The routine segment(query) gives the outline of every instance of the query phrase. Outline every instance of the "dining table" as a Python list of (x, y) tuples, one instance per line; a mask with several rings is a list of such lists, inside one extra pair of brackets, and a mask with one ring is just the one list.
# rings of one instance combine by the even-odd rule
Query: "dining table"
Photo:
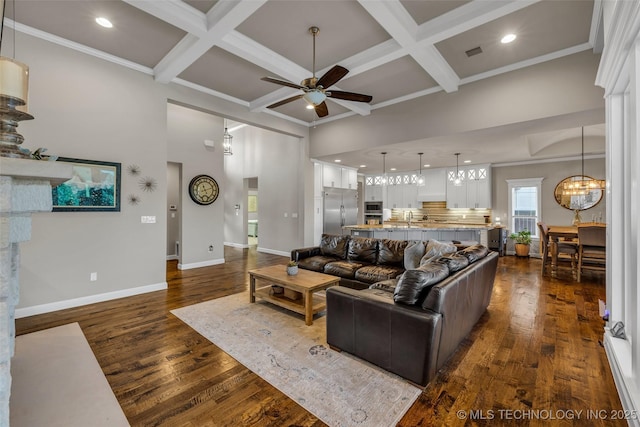
[[(552, 265), (552, 276), (556, 276), (558, 259), (557, 243), (562, 239), (564, 241), (574, 241), (577, 249), (578, 245), (578, 225), (572, 225), (568, 226), (564, 225), (548, 225), (548, 233), (551, 253)], [(579, 225), (604, 225), (604, 223), (598, 222), (584, 222)]]
[(567, 241), (578, 241), (578, 227), (574, 225), (569, 226), (559, 225), (548, 225), (548, 232), (551, 254), (551, 272), (552, 276), (556, 276), (557, 274), (558, 256), (557, 245), (560, 239)]

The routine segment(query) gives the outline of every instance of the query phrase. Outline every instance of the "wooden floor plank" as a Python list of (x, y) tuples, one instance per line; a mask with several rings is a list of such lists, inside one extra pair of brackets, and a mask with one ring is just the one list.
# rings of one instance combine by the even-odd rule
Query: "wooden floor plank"
[[(598, 299), (605, 299), (604, 274), (586, 274), (582, 283), (576, 283), (568, 273), (556, 278), (542, 277), (540, 260), (501, 256), (490, 307), (470, 334), (402, 419), (399, 426), (513, 425), (524, 426), (568, 425), (623, 426), (624, 421), (586, 419), (546, 420), (535, 419), (513, 420), (514, 411), (609, 411), (622, 409), (601, 342), (604, 324), (598, 313)], [(178, 270), (176, 261), (167, 262), (167, 290), (20, 319), (15, 323), (19, 335), (73, 322), (79, 323), (128, 419), (132, 426), (323, 426), (322, 422), (169, 313), (173, 309), (245, 291), (248, 287), (248, 269), (287, 262), (285, 257), (257, 252), (253, 249), (225, 248), (225, 264), (184, 271)]]

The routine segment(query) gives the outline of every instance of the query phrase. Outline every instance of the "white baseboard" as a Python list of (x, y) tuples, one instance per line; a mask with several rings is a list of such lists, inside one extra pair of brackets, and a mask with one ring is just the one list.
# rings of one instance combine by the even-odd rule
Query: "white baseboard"
[[(640, 395), (637, 383), (637, 377), (632, 374), (631, 347), (629, 341), (619, 338), (615, 338), (606, 330), (603, 338), (604, 346), (617, 390), (623, 409), (630, 414), (638, 414), (638, 403), (640, 403)], [(637, 427), (640, 426), (640, 420), (630, 416), (627, 420), (628, 425)]]
[(290, 252), (280, 251), (270, 249), (257, 246), (257, 252), (260, 252), (284, 256), (290, 258), (291, 254)]
[(225, 262), (224, 258), (222, 259), (217, 259), (199, 262), (186, 264), (181, 264), (179, 263), (177, 267), (180, 270), (185, 270), (203, 267), (211, 266), (220, 264), (224, 264)]
[(165, 290), (168, 286), (166, 282), (155, 284), (98, 294), (67, 300), (15, 309), (15, 319), (41, 314), (48, 313), (60, 310), (101, 302), (152, 292), (160, 290)]
[(167, 255), (166, 259), (167, 261), (172, 260), (179, 260), (179, 257), (176, 255)]

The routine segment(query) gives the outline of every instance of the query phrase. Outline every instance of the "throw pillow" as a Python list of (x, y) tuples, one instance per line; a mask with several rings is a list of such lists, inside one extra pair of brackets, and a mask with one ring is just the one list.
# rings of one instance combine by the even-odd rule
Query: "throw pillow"
[(424, 242), (420, 241), (413, 241), (405, 248), (404, 255), (404, 266), (405, 270), (410, 270), (415, 269), (419, 267), (421, 258), (424, 256), (426, 249)]
[(438, 263), (443, 263), (447, 265), (449, 269), (450, 275), (465, 268), (470, 264), (468, 259), (464, 256), (458, 253), (450, 253), (437, 257), (431, 258), (429, 262)]
[(480, 259), (485, 257), (489, 252), (488, 248), (482, 245), (478, 244), (473, 246), (468, 247), (458, 252), (460, 254), (464, 256), (468, 259), (470, 264), (475, 262)]
[(330, 256), (337, 257), (342, 259), (346, 259), (347, 249), (347, 244), (349, 240), (350, 236), (348, 235), (344, 235), (340, 236), (336, 235), (323, 234), (321, 238), (320, 248), (322, 255), (326, 256)]
[(434, 240), (429, 240), (426, 247), (426, 251), (420, 262), (420, 266), (426, 264), (429, 260), (429, 259), (449, 253), (453, 253), (457, 250), (456, 246), (451, 243), (447, 243)]
[(397, 303), (412, 305), (421, 304), (431, 287), (449, 276), (449, 271), (446, 264), (442, 264), (432, 263), (415, 270), (407, 270), (399, 279), (394, 292), (394, 301)]

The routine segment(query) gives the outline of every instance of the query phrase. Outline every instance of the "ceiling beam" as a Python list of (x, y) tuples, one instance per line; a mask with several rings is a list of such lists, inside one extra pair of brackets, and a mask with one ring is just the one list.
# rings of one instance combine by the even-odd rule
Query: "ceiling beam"
[(391, 36), (401, 47), (405, 49), (422, 68), (447, 92), (457, 91), (460, 78), (433, 45), (426, 42), (419, 43), (417, 39), (418, 26), (413, 19), (402, 5), (399, 0), (380, 1), (372, 0), (358, 0), (364, 8)]
[(524, 8), (528, 7), (536, 3), (541, 0), (512, 0), (507, 2), (503, 1), (473, 1), (450, 11), (435, 18), (419, 26), (417, 33), (416, 40), (421, 43), (435, 44), (441, 41), (452, 37), (502, 17)]
[(123, 0), (124, 2), (141, 10), (157, 18), (198, 37), (202, 37), (206, 35), (207, 29), (207, 20), (205, 14), (196, 9), (184, 2), (179, 0), (157, 0), (153, 1), (143, 0)]
[[(154, 68), (155, 79), (160, 82), (167, 83), (177, 76), (210, 49), (221, 42), (223, 38), (263, 5), (268, 0), (237, 0), (233, 1), (218, 1), (206, 15), (209, 26), (205, 34), (200, 37), (195, 34), (187, 34)], [(157, 5), (158, 8), (165, 7), (173, 2), (162, 2)]]

